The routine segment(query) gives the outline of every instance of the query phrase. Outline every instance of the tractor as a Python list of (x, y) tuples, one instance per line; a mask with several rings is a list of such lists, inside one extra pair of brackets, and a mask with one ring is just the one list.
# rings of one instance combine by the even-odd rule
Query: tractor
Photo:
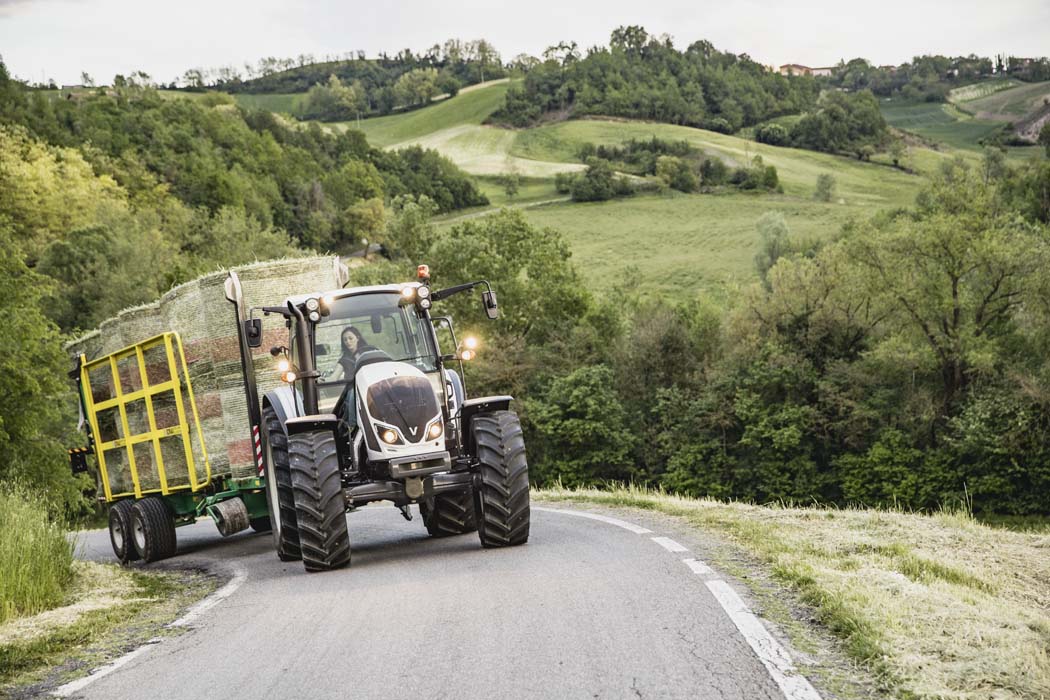
[[(428, 266), (420, 265), (414, 282), (349, 288), (291, 296), (278, 306), (247, 307), (236, 272), (230, 272), (225, 281), (225, 296), (236, 308), (240, 354), (252, 433), (256, 435), (275, 550), (282, 561), (301, 560), (307, 572), (331, 570), (351, 563), (351, 544), (346, 513), (375, 501), (390, 501), (411, 521), (411, 504), (417, 504), (428, 533), (436, 538), (476, 531), (484, 548), (525, 544), (530, 528), (529, 482), (522, 428), (507, 396), (466, 397), (462, 365), (475, 357), (478, 343), (472, 338), (457, 339), (451, 318), (431, 315), (432, 306), (451, 296), (482, 288), (481, 304), (489, 320), (499, 317), (496, 294), (485, 280), (432, 290)], [(253, 351), (263, 345), (262, 315), (282, 315), (288, 330), (286, 342), (270, 348), (273, 368), (283, 379), (279, 387), (258, 397)], [(437, 327), (447, 327), (455, 351), (443, 354), (438, 341)]]

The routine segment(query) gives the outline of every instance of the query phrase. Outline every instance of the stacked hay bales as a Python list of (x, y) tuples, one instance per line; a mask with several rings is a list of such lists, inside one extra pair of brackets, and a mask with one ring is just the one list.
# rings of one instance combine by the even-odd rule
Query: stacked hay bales
[[(181, 336), (187, 366), (177, 366), (178, 374), (191, 380), (213, 480), (227, 475), (239, 478), (255, 476), (256, 470), (251, 441), (234, 306), (224, 297), (226, 271), (213, 273), (176, 287), (155, 302), (123, 312), (66, 346), (73, 358), (82, 354), (90, 361), (172, 330)], [(287, 296), (338, 288), (341, 263), (337, 257), (322, 256), (282, 260), (235, 268), (243, 286), (245, 303), (250, 306), (279, 306)], [(263, 317), (263, 344), (256, 350), (257, 376), (260, 396), (280, 383), (268, 351), (271, 346), (287, 344), (288, 331), (281, 316)], [(169, 485), (188, 483), (188, 469), (181, 440), (165, 438), (160, 441)], [(106, 452), (112, 493), (122, 493), (131, 489), (130, 469), (123, 449)], [(136, 465), (142, 490), (159, 488), (159, 476), (153, 467), (150, 443), (135, 447)], [(154, 385), (169, 378), (163, 347), (146, 354), (145, 362), (149, 382)], [(173, 395), (159, 395), (154, 399), (155, 423), (161, 429), (177, 421)], [(111, 373), (102, 368), (91, 375), (92, 392), (96, 402), (116, 395)], [(118, 364), (118, 375), (124, 393), (141, 387), (137, 363), (130, 359)], [(131, 435), (147, 430), (148, 417), (144, 400), (127, 406), (127, 414)], [(104, 441), (124, 437), (115, 408), (113, 419), (100, 415), (100, 439)], [(191, 441), (199, 474), (203, 474), (203, 451), (194, 433)]]

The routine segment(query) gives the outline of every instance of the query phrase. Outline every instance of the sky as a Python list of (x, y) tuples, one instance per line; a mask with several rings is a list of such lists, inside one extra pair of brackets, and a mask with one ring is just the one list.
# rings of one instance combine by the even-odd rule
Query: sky
[(371, 57), (382, 51), (393, 54), (404, 47), (419, 51), (448, 38), (488, 39), (506, 60), (521, 52), (539, 56), (547, 46), (572, 39), (584, 48), (607, 43), (610, 32), (619, 25), (640, 24), (653, 34), (669, 34), (681, 49), (700, 39), (708, 39), (720, 50), (744, 53), (765, 64), (798, 63), (819, 67), (860, 56), (879, 64), (898, 64), (920, 54), (1043, 55), (1050, 53), (1050, 2), (1046, 0), (999, 0), (993, 3), (963, 3), (956, 0), (884, 0), (860, 2), (841, 0), (537, 0), (501, 4), (496, 0), (390, 0), (366, 3), (359, 0), (183, 0), (176, 3), (152, 0), (0, 0), (0, 55), (14, 76), (34, 82), (52, 79), (61, 84), (79, 84), (82, 71), (104, 85), (116, 74), (142, 70), (158, 81), (169, 82), (189, 69), (245, 64), (266, 56), (327, 55), (363, 50)]

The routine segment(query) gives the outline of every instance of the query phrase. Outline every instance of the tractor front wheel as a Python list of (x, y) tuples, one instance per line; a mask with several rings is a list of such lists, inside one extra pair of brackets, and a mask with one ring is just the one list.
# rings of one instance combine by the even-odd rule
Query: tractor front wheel
[(321, 571), (339, 568), (348, 564), (352, 556), (346, 518), (346, 502), (342, 487), (335, 435), (330, 430), (292, 434), (289, 439), (289, 460), (303, 564), (307, 571)]
[(528, 540), (530, 524), (529, 480), (522, 429), (517, 415), (510, 411), (497, 411), (475, 416), (472, 424), (479, 465), (479, 472), (474, 491), (478, 533), (483, 547), (500, 547), (524, 544)]

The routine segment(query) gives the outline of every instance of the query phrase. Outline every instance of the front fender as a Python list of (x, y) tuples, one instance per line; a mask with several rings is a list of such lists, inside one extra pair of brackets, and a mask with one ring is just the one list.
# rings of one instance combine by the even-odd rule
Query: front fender
[(502, 410), (508, 410), (513, 397), (506, 395), (499, 395), (464, 400), (461, 410), (460, 428), (462, 437), (464, 450), (467, 454), (477, 456), (472, 427), (472, 420), (475, 415)]

